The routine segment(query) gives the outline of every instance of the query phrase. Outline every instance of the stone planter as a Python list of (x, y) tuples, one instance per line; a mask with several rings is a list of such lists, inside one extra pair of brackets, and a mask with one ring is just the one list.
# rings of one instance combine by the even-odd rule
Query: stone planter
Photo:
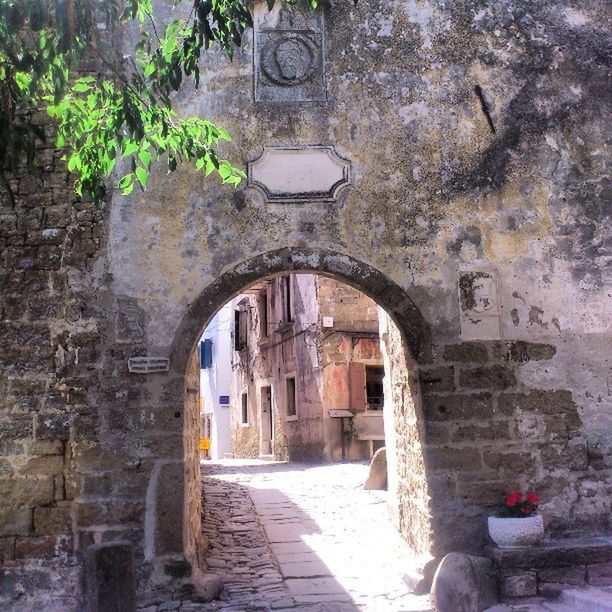
[(501, 548), (518, 548), (535, 544), (541, 541), (544, 535), (544, 528), (541, 514), (523, 518), (488, 517), (488, 528), (489, 534), (493, 541)]

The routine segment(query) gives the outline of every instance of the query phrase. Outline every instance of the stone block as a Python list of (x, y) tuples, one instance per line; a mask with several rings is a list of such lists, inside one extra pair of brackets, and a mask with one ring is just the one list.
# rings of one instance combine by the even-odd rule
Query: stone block
[(377, 450), (372, 458), (367, 479), (364, 485), (365, 490), (387, 490), (387, 469), (386, 448), (381, 448)]
[(183, 552), (183, 495), (176, 495), (176, 491), (182, 491), (184, 479), (184, 467), (181, 462), (162, 464), (157, 475), (154, 469), (151, 478), (157, 478), (153, 485), (156, 491), (155, 501), (156, 507), (155, 544), (157, 554), (179, 553)]
[(44, 440), (54, 439), (55, 440), (68, 440), (72, 421), (74, 420), (75, 416), (71, 414), (61, 413), (40, 413), (37, 415), (36, 428), (36, 438)]
[(571, 566), (569, 567), (543, 568), (538, 570), (538, 580), (541, 582), (546, 582), (557, 583), (576, 586), (580, 586), (584, 585), (586, 577), (586, 570), (584, 566)]
[(5, 562), (14, 560), (15, 541), (15, 537), (0, 537), (0, 566), (2, 566)]
[(477, 425), (459, 425), (454, 431), (451, 436), (451, 440), (459, 442), (473, 441), (478, 443), (483, 440), (504, 440), (510, 438), (510, 425), (508, 421), (490, 421)]
[(546, 582), (538, 582), (538, 595), (544, 597), (551, 599), (557, 598), (564, 590), (572, 588), (572, 585), (567, 585), (562, 583)]
[(435, 572), (431, 592), (431, 597), (434, 609), (438, 612), (480, 612), (493, 605), (497, 602), (496, 586), (492, 578), (493, 565), (490, 559), (453, 552), (445, 556)]
[(8, 506), (34, 506), (47, 504), (53, 502), (53, 477), (49, 476), (25, 476), (27, 477), (4, 478), (0, 478), (0, 500)]
[(561, 467), (572, 470), (586, 470), (588, 466), (588, 455), (586, 445), (580, 442), (571, 442), (568, 444), (553, 444), (555, 443), (544, 444), (540, 446), (540, 453), (543, 464), (545, 468), (557, 470)]
[(446, 367), (432, 368), (424, 370), (421, 370), (420, 379), (423, 393), (427, 394), (455, 391), (454, 372), (454, 366), (448, 366)]
[(476, 550), (485, 545), (488, 535), (485, 526), (486, 518), (479, 513), (476, 516), (468, 509), (455, 506), (448, 509), (446, 513), (435, 514), (432, 518), (432, 529), (433, 533), (431, 553), (437, 556), (444, 555), (449, 550)]
[(603, 564), (612, 562), (612, 538), (601, 536), (602, 537), (578, 538), (554, 541), (519, 549), (501, 549), (493, 546), (489, 549), (488, 554), (495, 560), (496, 564), (503, 568), (545, 568)]
[(589, 585), (596, 586), (603, 586), (607, 587), (612, 586), (612, 561), (607, 561), (609, 562), (589, 565), (587, 567), (587, 581)]
[(459, 376), (459, 383), (460, 387), (470, 389), (506, 389), (516, 384), (516, 379), (513, 371), (505, 366), (497, 365), (492, 366), (471, 368), (461, 370)]
[[(27, 571), (17, 568), (12, 569), (4, 568), (0, 575), (0, 595), (6, 603), (6, 597), (10, 601), (21, 600), (33, 593), (37, 592), (46, 594), (52, 592), (52, 575), (47, 568), (35, 568), (31, 567)], [(32, 611), (36, 608), (26, 605), (18, 607), (23, 610)], [(15, 607), (8, 605), (3, 609), (17, 612)]]
[(469, 363), (479, 363), (486, 362), (488, 358), (487, 348), (485, 344), (477, 342), (465, 342), (458, 344), (445, 346), (442, 351), (442, 356), (445, 361)]
[(534, 461), (531, 452), (507, 452), (489, 451), (485, 450), (483, 453), (483, 463), (485, 467), (495, 470), (503, 470), (507, 472), (520, 473), (524, 473), (533, 470), (534, 466)]
[(30, 533), (32, 522), (32, 509), (27, 507), (12, 508), (6, 508), (0, 507), (0, 536), (26, 535)]
[(107, 474), (84, 474), (82, 477), (82, 492), (85, 495), (100, 496), (107, 496), (111, 490), (111, 477)]
[(444, 470), (448, 469), (461, 470), (479, 470), (483, 468), (479, 451), (473, 448), (428, 447), (425, 454), (427, 466), (433, 469)]
[(25, 448), (25, 452), (34, 456), (47, 455), (64, 455), (64, 447), (61, 440), (32, 440), (27, 442)]
[[(78, 491), (75, 486), (72, 490), (69, 487), (70, 483), (77, 479), (71, 479), (66, 477), (64, 474), (54, 476), (54, 501), (70, 500), (73, 499), (78, 495)], [(71, 471), (68, 475), (74, 475)]]
[(44, 559), (56, 557), (63, 557), (71, 554), (72, 548), (72, 536), (46, 535), (48, 536), (17, 537), (15, 547), (15, 559)]
[(47, 456), (33, 457), (29, 457), (19, 468), (19, 474), (24, 475), (45, 475), (49, 476), (62, 473), (64, 465), (64, 460), (63, 455), (45, 455)]
[(553, 415), (564, 414), (577, 414), (577, 410), (576, 405), (573, 400), (571, 392), (562, 390), (538, 391), (535, 390), (528, 393), (505, 393), (500, 395), (498, 399), (498, 405), (506, 411), (511, 412), (517, 409), (529, 412), (535, 412), (539, 414), (549, 414)]
[(12, 464), (8, 459), (4, 458), (0, 458), (0, 477), (9, 477), (14, 474), (14, 470)]
[(425, 430), (425, 443), (430, 444), (443, 443), (449, 441), (450, 437), (450, 430), (447, 424), (428, 420), (424, 422)]
[(70, 506), (65, 505), (54, 507), (38, 507), (34, 509), (34, 530), (37, 535), (54, 535), (70, 533), (72, 528), (72, 524), (70, 512)]
[(25, 438), (29, 438), (33, 436), (33, 420), (31, 416), (20, 415), (9, 418), (0, 419), (0, 440), (7, 439), (11, 440)]
[(536, 571), (530, 570), (506, 570), (502, 572), (500, 584), (501, 592), (502, 597), (524, 597), (535, 596), (537, 593), (537, 575)]
[(513, 482), (508, 480), (498, 481), (489, 481), (475, 480), (472, 478), (467, 478), (463, 481), (460, 476), (457, 486), (457, 492), (460, 498), (465, 502), (479, 506), (490, 507), (499, 507), (502, 503), (509, 490), (516, 490), (519, 486), (518, 480)]
[(129, 543), (121, 542), (98, 544), (88, 547), (86, 554), (85, 591), (86, 608), (87, 612), (106, 612), (114, 610), (125, 612), (130, 612), (136, 609), (135, 597), (136, 583), (134, 553), (133, 546)]
[(425, 397), (423, 401), (425, 416), (426, 421), (447, 421), (473, 419), (487, 419), (496, 414), (493, 403), (492, 395), (488, 393), (480, 393), (478, 394), (468, 394)]
[(81, 502), (77, 504), (77, 524), (81, 527), (87, 527), (100, 524), (107, 523), (111, 517), (112, 510), (110, 500), (101, 501)]
[(535, 361), (551, 359), (556, 353), (556, 349), (553, 345), (540, 343), (535, 343), (523, 341), (515, 341), (508, 344), (506, 350), (506, 358), (516, 362), (521, 363), (534, 360)]

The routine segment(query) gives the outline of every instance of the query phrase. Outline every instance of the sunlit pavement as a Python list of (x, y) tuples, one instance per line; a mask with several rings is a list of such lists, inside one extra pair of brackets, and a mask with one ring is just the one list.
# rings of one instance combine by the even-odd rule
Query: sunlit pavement
[(202, 463), (204, 506), (203, 531), (211, 543), (206, 560), (209, 570), (223, 577), (225, 587), (220, 601), (191, 608), (203, 610), (338, 610), (394, 611), (392, 612), (430, 610), (428, 596), (417, 596), (409, 592), (406, 576), (414, 572), (415, 559), (391, 523), (387, 513), (385, 492), (363, 490), (362, 485), (367, 475), (368, 465), (352, 463), (317, 466), (291, 463), (287, 464), (250, 460), (225, 460)]

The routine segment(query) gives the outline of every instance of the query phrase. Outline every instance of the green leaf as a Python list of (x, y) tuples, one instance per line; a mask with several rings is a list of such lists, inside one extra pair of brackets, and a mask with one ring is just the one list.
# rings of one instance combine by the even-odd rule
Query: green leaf
[(151, 165), (152, 157), (151, 153), (147, 150), (142, 148), (139, 152), (139, 157), (144, 166), (147, 170), (149, 170)]
[(148, 174), (146, 170), (142, 167), (138, 166), (135, 171), (136, 176), (143, 190), (146, 189), (148, 178)]
[(80, 158), (79, 158), (78, 154), (72, 154), (69, 158), (68, 162), (67, 167), (70, 172), (73, 172), (76, 168), (80, 167)]
[(166, 29), (165, 37), (168, 38), (173, 37), (178, 28), (184, 23), (183, 20), (176, 20), (172, 22), (171, 22)]
[(228, 162), (224, 161), (220, 165), (218, 170), (219, 174), (223, 180), (226, 180), (232, 173), (232, 167)]
[(124, 146), (123, 151), (123, 156), (126, 157), (132, 154), (139, 148), (137, 143), (133, 141), (129, 140)]
[(145, 77), (149, 77), (154, 73), (156, 69), (156, 65), (154, 61), (150, 61), (147, 65), (144, 71), (144, 73)]
[(134, 188), (135, 184), (133, 181), (127, 185), (122, 191), (122, 195), (126, 196), (129, 195), (130, 195)]
[(118, 189), (124, 189), (133, 182), (134, 178), (133, 173), (132, 175), (131, 173), (126, 175), (121, 179), (117, 185)]
[(73, 91), (80, 92), (87, 92), (91, 90), (91, 86), (89, 84), (81, 82), (82, 81), (78, 81), (72, 87)]

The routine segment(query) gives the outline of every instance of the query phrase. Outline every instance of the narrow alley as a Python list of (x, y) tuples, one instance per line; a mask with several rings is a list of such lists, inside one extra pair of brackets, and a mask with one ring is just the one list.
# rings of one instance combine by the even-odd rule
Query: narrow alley
[(181, 603), (181, 610), (240, 612), (260, 610), (307, 610), (313, 612), (346, 612), (357, 610), (376, 612), (425, 611), (430, 609), (428, 596), (410, 595), (406, 579), (414, 562), (409, 550), (391, 524), (385, 505), (384, 492), (363, 490), (362, 485), (367, 476), (368, 466), (361, 463), (321, 465), (269, 462), (248, 459), (207, 462), (202, 465), (204, 505), (203, 529), (210, 542), (206, 560), (209, 570), (222, 577), (225, 586), (220, 599), (206, 604)]

